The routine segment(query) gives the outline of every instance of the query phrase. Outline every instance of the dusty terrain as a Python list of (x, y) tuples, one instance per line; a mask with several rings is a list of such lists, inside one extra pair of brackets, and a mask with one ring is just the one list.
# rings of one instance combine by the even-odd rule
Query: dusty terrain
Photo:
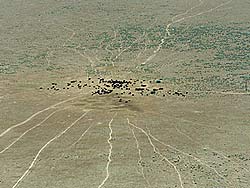
[[(101, 1), (94, 0), (42, 1), (12, 1), (2, 0), (0, 8), (0, 172), (0, 188), (45, 188), (82, 188), (128, 188), (133, 187), (164, 188), (248, 188), (250, 184), (250, 70), (250, 32), (249, 13), (250, 3), (246, 0), (234, 1), (216, 0), (170, 0), (166, 1), (132, 0), (123, 1), (119, 0)], [(100, 82), (100, 78), (106, 79), (104, 83)], [(136, 91), (139, 87), (142, 91)]]

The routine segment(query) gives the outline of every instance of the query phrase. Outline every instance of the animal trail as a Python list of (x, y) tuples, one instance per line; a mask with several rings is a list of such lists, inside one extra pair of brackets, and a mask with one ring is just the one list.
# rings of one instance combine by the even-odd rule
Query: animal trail
[(30, 172), (32, 168), (35, 164), (38, 158), (44, 149), (54, 141), (59, 138), (63, 135), (79, 121), (89, 112), (86, 112), (82, 115), (69, 126), (65, 129), (50, 140), (40, 149), (32, 161), (29, 167), (28, 168), (16, 182), (12, 187), (13, 188), (17, 187), (20, 183)]
[(181, 188), (184, 188), (184, 185), (181, 174), (180, 173), (176, 166), (167, 158), (160, 153), (157, 147), (153, 144), (152, 139), (151, 139), (149, 134), (144, 130), (142, 128), (138, 127), (131, 123), (130, 122), (128, 118), (127, 117), (128, 124), (129, 124), (139, 130), (146, 136), (147, 136), (147, 138), (149, 142), (152, 147), (154, 152), (158, 154), (161, 158), (167, 161), (174, 169), (176, 173), (177, 173)]
[(13, 129), (22, 125), (26, 123), (38, 115), (42, 113), (58, 106), (62, 104), (75, 99), (79, 97), (77, 96), (78, 97), (74, 97), (60, 102), (50, 106), (44, 109), (39, 111), (32, 115), (28, 118), (22, 122), (12, 126), (8, 128), (3, 132), (0, 134), (0, 138), (6, 134)]
[(36, 128), (40, 126), (45, 122), (57, 112), (62, 110), (60, 109), (58, 110), (57, 110), (48, 115), (46, 118), (39, 123), (27, 130), (16, 139), (10, 144), (2, 150), (1, 149), (0, 154), (4, 153), (6, 151), (11, 147), (17, 142), (24, 136), (29, 132)]
[[(106, 176), (105, 178), (98, 187), (99, 188), (103, 187), (106, 182), (109, 178), (110, 174), (109, 173), (109, 168), (110, 164), (112, 161), (111, 156), (112, 158), (112, 152), (113, 146), (111, 140), (112, 142), (112, 136), (113, 132), (112, 128), (112, 124), (114, 117), (113, 117), (109, 123), (108, 127), (109, 127), (110, 132), (109, 133), (109, 137), (107, 141), (109, 145), (109, 148), (108, 161), (106, 165)], [(116, 114), (115, 115), (116, 117)]]
[(140, 165), (141, 169), (141, 173), (144, 180), (148, 186), (148, 187), (152, 187), (151, 186), (145, 175), (144, 170), (144, 168), (142, 164), (141, 165), (142, 161), (141, 150), (139, 144), (139, 142), (133, 129), (133, 128), (130, 127), (129, 121), (128, 120), (129, 127), (132, 133), (136, 143), (136, 147), (138, 152), (139, 157), (138, 164)]

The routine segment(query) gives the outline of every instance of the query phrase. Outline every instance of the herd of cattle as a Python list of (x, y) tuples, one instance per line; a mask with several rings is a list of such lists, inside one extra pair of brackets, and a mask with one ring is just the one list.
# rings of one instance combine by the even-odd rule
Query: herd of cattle
[[(123, 80), (113, 79), (106, 79), (102, 78), (92, 79), (90, 76), (85, 83), (81, 80), (72, 80), (67, 82), (65, 86), (61, 87), (56, 83), (52, 82), (50, 86), (45, 89), (52, 91), (69, 90), (75, 88), (81, 90), (85, 88), (92, 88), (91, 96), (100, 95), (98, 96), (105, 95), (115, 95), (119, 102), (129, 103), (130, 99), (124, 99), (129, 96), (133, 97), (138, 96), (152, 96), (152, 95), (160, 97), (165, 97), (168, 95), (174, 95), (184, 97), (189, 93), (185, 92), (166, 90), (161, 80), (151, 81), (142, 80), (136, 79)], [(40, 86), (40, 90), (43, 90), (44, 88)]]

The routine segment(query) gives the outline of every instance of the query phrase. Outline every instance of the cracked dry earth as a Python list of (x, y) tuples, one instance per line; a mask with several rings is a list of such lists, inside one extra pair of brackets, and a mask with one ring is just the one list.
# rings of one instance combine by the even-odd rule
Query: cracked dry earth
[[(72, 94), (67, 98), (49, 98), (48, 104), (39, 103), (35, 98), (18, 99), (18, 95), (7, 98), (2, 102), (3, 110), (7, 108), (13, 112), (18, 104), (27, 103), (27, 108), (33, 104), (33, 114), (26, 114), (20, 117), (20, 122), (15, 121), (8, 117), (9, 124), (1, 124), (1, 139), (0, 163), (1, 177), (0, 181), (1, 187), (120, 187), (178, 187), (182, 188), (197, 187), (226, 187), (248, 188), (250, 181), (249, 166), (250, 161), (249, 146), (249, 127), (246, 122), (250, 122), (246, 112), (250, 109), (246, 101), (247, 97), (240, 99), (231, 95), (210, 97), (199, 99), (186, 98), (181, 100), (175, 97), (161, 98), (148, 97), (143, 99), (138, 97), (128, 104), (116, 104), (112, 102), (112, 96), (93, 97), (91, 104), (86, 102), (89, 94)], [(16, 96), (16, 103), (11, 107), (10, 103)], [(101, 109), (94, 104), (101, 104)], [(21, 108), (26, 109), (25, 104)]]

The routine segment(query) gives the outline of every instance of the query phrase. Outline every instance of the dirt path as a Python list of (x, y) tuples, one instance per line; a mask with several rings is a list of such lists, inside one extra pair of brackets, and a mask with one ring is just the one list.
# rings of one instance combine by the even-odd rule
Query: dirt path
[(82, 115), (69, 126), (64, 130), (58, 134), (46, 143), (38, 152), (28, 168), (23, 174), (16, 182), (12, 187), (13, 188), (17, 187), (21, 182), (30, 172), (32, 168), (35, 164), (38, 158), (44, 149), (55, 140), (59, 138), (63, 135), (72, 127), (79, 121), (88, 113), (86, 112)]
[(142, 160), (141, 151), (139, 143), (138, 138), (137, 138), (133, 128), (131, 128), (131, 125), (129, 123), (129, 119), (127, 119), (129, 127), (129, 128), (131, 131), (133, 136), (136, 143), (136, 146), (138, 153), (139, 158), (138, 163), (139, 164), (141, 169), (141, 173), (143, 178), (146, 183), (147, 187), (151, 187), (151, 186), (148, 180), (145, 175), (144, 170), (144, 168), (142, 164)]
[(160, 153), (158, 148), (153, 144), (151, 137), (146, 131), (139, 127), (138, 127), (135, 125), (131, 123), (130, 124), (129, 118), (127, 118), (128, 124), (139, 130), (146, 136), (147, 136), (149, 142), (152, 147), (154, 152), (158, 154), (162, 159), (166, 160), (169, 164), (170, 165), (174, 168), (175, 171), (178, 176), (178, 177), (180, 184), (181, 188), (184, 188), (184, 184), (182, 180), (182, 177), (179, 171), (175, 165), (167, 158), (161, 153)]
[(0, 138), (4, 136), (6, 134), (13, 129), (22, 125), (26, 123), (38, 115), (42, 113), (51, 109), (55, 108), (60, 105), (73, 100), (79, 97), (79, 96), (75, 97), (74, 97), (60, 102), (50, 106), (46, 108), (35, 113), (22, 122), (19, 123), (11, 126), (11, 127), (8, 128), (0, 134)]
[(64, 109), (60, 109), (55, 111), (51, 113), (46, 117), (39, 123), (34, 126), (33, 126), (29, 129), (27, 130), (23, 133), (16, 139), (11, 143), (3, 149), (0, 151), (0, 154), (4, 153), (6, 151), (10, 148), (24, 136), (28, 133), (34, 129), (39, 127), (40, 126), (45, 122), (56, 113), (65, 109), (64, 107)]
[(234, 184), (222, 175), (214, 168), (209, 165), (201, 160), (201, 159), (189, 153), (183, 152), (185, 151), (180, 150), (175, 147), (165, 143), (161, 141), (150, 133), (150, 131), (148, 128), (148, 134), (151, 138), (157, 142), (158, 142), (163, 145), (177, 152), (181, 153), (186, 156), (189, 157), (193, 158), (196, 161), (202, 165), (203, 165), (209, 169), (215, 172), (216, 175), (224, 181), (226, 185), (232, 185)]
[[(167, 34), (164, 38), (162, 38), (160, 43), (159, 44), (157, 48), (153, 53), (153, 54), (146, 59), (147, 60), (140, 64), (143, 65), (144, 65), (155, 58), (155, 57), (162, 48), (162, 46), (165, 42), (166, 37), (171, 36), (170, 29), (170, 28), (173, 24), (181, 22), (187, 19), (192, 18), (203, 15), (204, 14), (209, 13), (226, 5), (232, 2), (232, 0), (230, 0), (215, 7), (205, 11), (200, 12), (196, 14), (189, 16), (184, 16), (186, 15), (191, 11), (199, 7), (203, 4), (203, 1), (201, 0), (198, 1), (200, 2), (196, 5), (192, 7), (183, 13), (177, 15), (172, 18), (170, 23), (167, 25), (165, 29)], [(184, 17), (174, 20), (179, 17), (182, 16)]]
[(112, 158), (112, 151), (113, 147), (112, 142), (111, 143), (113, 137), (112, 136), (113, 132), (112, 128), (112, 124), (113, 120), (116, 115), (115, 113), (115, 115), (111, 120), (108, 125), (110, 131), (109, 133), (109, 137), (107, 141), (109, 145), (109, 148), (108, 161), (106, 165), (106, 176), (99, 186), (97, 187), (99, 188), (103, 187), (106, 182), (109, 178), (110, 174), (109, 173), (109, 168), (110, 164), (112, 161), (111, 156)]

